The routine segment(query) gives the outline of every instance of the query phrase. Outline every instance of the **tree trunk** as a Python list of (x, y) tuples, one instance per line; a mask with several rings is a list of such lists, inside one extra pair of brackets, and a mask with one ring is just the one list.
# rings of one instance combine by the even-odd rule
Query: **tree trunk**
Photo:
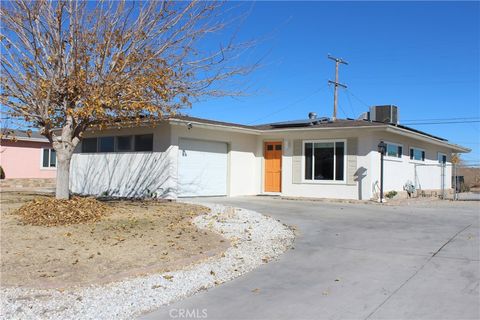
[(68, 150), (62, 150), (61, 152), (57, 151), (57, 165), (56, 188), (56, 199), (69, 199), (70, 194), (69, 191), (69, 186), (70, 166), (72, 154), (68, 154)]

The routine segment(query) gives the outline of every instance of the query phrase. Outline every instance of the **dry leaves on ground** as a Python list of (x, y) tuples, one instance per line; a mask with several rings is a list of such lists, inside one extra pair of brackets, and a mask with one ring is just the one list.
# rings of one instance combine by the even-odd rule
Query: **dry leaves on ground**
[(99, 220), (108, 213), (108, 206), (93, 198), (74, 197), (69, 200), (60, 200), (53, 198), (37, 198), (25, 204), (15, 211), (14, 214), (18, 214), (22, 222), (26, 224), (40, 226), (51, 226), (68, 225), (82, 223), (95, 222)]

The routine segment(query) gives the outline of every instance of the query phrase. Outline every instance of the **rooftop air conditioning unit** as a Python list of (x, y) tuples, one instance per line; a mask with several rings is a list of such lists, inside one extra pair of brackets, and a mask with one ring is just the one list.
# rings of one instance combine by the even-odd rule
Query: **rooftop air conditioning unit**
[(398, 118), (398, 107), (393, 105), (383, 105), (381, 106), (374, 106), (370, 107), (370, 120), (373, 121), (386, 123), (397, 124), (399, 123)]

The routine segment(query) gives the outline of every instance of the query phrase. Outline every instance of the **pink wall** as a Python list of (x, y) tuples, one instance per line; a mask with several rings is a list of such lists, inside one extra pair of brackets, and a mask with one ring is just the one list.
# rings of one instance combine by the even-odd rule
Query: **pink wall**
[(48, 143), (25, 141), (15, 141), (1, 140), (0, 149), (0, 164), (4, 170), (6, 179), (19, 178), (56, 178), (56, 168), (41, 168), (42, 148), (50, 148), (50, 144)]

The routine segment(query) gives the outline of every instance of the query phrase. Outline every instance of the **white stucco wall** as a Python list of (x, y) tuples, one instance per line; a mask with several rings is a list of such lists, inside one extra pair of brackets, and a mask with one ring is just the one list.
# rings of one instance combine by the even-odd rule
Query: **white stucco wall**
[[(304, 197), (331, 198), (358, 199), (366, 199), (370, 198), (369, 189), (369, 161), (366, 155), (371, 142), (370, 131), (362, 129), (362, 135), (359, 130), (346, 129), (336, 130), (315, 130), (271, 133), (262, 135), (258, 140), (257, 145), (258, 150), (263, 154), (263, 145), (265, 141), (283, 141), (284, 143), (282, 162), (282, 190), (281, 194), (285, 196)], [(330, 182), (326, 181), (320, 182), (310, 182), (294, 183), (292, 168), (293, 145), (295, 140), (320, 140), (343, 139), (348, 139), (350, 138), (357, 138), (357, 169), (362, 168), (365, 170), (363, 176), (360, 180), (350, 184), (346, 182)], [(261, 178), (259, 182), (260, 188), (263, 193), (264, 187), (263, 169), (264, 165), (262, 157), (260, 163)], [(351, 173), (347, 172), (347, 175)]]
[[(447, 155), (447, 162), (445, 170), (445, 189), (451, 188), (452, 171), (451, 156), (452, 150), (444, 147), (390, 133), (376, 133), (372, 136), (371, 145), (371, 151), (369, 155), (372, 175), (370, 185), (372, 195), (378, 192), (380, 176), (380, 154), (376, 151), (378, 143), (382, 140), (386, 142), (394, 143), (402, 145), (403, 149), (402, 159), (385, 156), (384, 161), (384, 193), (393, 190), (398, 191), (402, 191), (406, 182), (410, 181), (416, 185), (416, 187), (425, 190), (429, 190), (433, 189), (437, 190), (441, 190), (441, 166), (438, 162), (438, 152), (443, 153)], [(410, 160), (410, 147), (419, 148), (425, 150), (425, 161), (420, 161)]]
[[(437, 158), (438, 152), (446, 154), (448, 162), (445, 174), (445, 188), (451, 188), (451, 167), (450, 158), (452, 150), (445, 147), (405, 137), (376, 128), (343, 128), (339, 129), (267, 132), (261, 134), (206, 125), (194, 124), (189, 130), (185, 123), (164, 123), (154, 127), (113, 129), (96, 132), (89, 132), (86, 136), (104, 136), (129, 135), (154, 133), (153, 152), (132, 152), (83, 154), (78, 152), (73, 156), (71, 172), (71, 189), (73, 193), (130, 197), (145, 196), (154, 196), (170, 198), (176, 198), (178, 169), (178, 141), (183, 138), (223, 142), (228, 144), (228, 188), (227, 192), (229, 196), (252, 195), (264, 193), (264, 170), (263, 147), (265, 141), (283, 141), (282, 172), (282, 195), (289, 196), (328, 198), (369, 199), (377, 194), (380, 171), (380, 157), (376, 147), (380, 140), (403, 145), (403, 155), (401, 159), (385, 158), (385, 170), (384, 191), (401, 191), (406, 181), (410, 180), (423, 189), (441, 189), (441, 170)], [(295, 140), (319, 140), (346, 139), (357, 138), (356, 157), (356, 181), (334, 182), (294, 182), (293, 171), (293, 152)], [(426, 162), (414, 162), (409, 159), (409, 147), (416, 147), (426, 150)]]
[[(408, 180), (412, 181), (416, 186), (424, 190), (441, 189), (441, 166), (438, 162), (438, 153), (447, 154), (447, 162), (444, 174), (445, 188), (451, 188), (451, 176), (452, 172), (451, 157), (452, 150), (446, 147), (414, 139), (372, 128), (373, 129), (351, 129), (335, 130), (284, 132), (265, 134), (258, 138), (257, 149), (263, 152), (263, 142), (271, 140), (284, 141), (284, 149), (282, 161), (282, 195), (289, 196), (356, 199), (370, 199), (378, 195), (380, 171), (380, 156), (377, 150), (378, 143), (382, 140), (403, 145), (403, 154), (401, 159), (385, 157), (384, 168), (384, 191), (403, 191), (403, 187)], [(293, 183), (292, 172), (293, 140), (312, 140), (347, 139), (353, 137), (358, 138), (357, 151), (357, 172), (362, 173), (361, 178), (356, 179), (355, 185), (344, 183), (327, 182), (303, 183)], [(410, 147), (423, 149), (426, 153), (426, 161), (413, 161), (409, 159)], [(261, 158), (260, 169), (262, 176), (259, 183), (263, 193), (263, 158)]]
[(144, 134), (153, 134), (153, 152), (125, 152), (103, 153), (80, 153), (81, 145), (79, 145), (72, 159), (70, 178), (70, 189), (73, 193), (87, 195), (125, 197), (138, 197), (149, 196), (167, 198), (175, 198), (176, 184), (175, 177), (172, 173), (172, 163), (176, 161), (176, 153), (172, 152), (173, 148), (170, 145), (170, 130), (168, 124), (162, 124), (155, 127), (112, 129), (95, 132), (87, 132), (86, 137), (114, 136)]
[[(258, 176), (262, 173), (259, 172), (257, 164), (259, 155), (256, 153), (257, 141), (257, 135), (245, 133), (222, 130), (213, 127), (205, 128), (194, 124), (190, 130), (184, 123), (171, 125), (171, 142), (172, 154), (178, 154), (178, 146), (179, 140), (183, 138), (223, 142), (227, 143), (228, 147), (228, 188), (227, 192), (229, 196), (248, 195), (255, 195), (261, 192), (258, 187)], [(173, 178), (176, 182), (178, 170), (178, 161), (173, 161), (172, 168)]]

